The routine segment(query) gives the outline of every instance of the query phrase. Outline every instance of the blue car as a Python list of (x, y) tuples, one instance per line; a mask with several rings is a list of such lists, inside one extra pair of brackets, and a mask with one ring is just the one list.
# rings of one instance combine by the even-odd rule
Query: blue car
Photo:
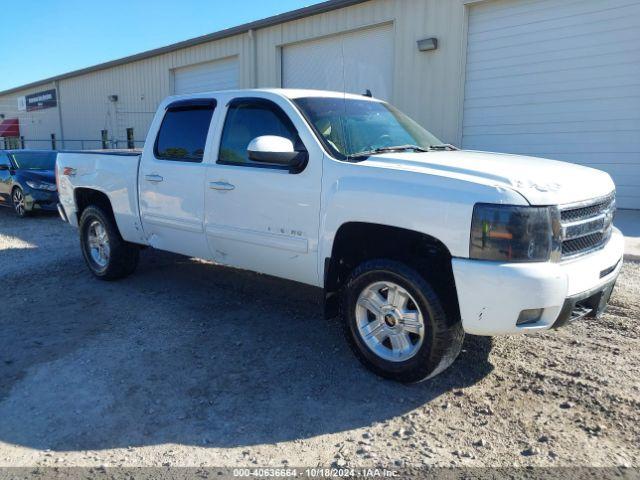
[(35, 210), (44, 210), (57, 211), (58, 194), (55, 177), (55, 165), (57, 152), (53, 151), (31, 150), (2, 150), (0, 154), (0, 205), (12, 207), (18, 216), (25, 217)]

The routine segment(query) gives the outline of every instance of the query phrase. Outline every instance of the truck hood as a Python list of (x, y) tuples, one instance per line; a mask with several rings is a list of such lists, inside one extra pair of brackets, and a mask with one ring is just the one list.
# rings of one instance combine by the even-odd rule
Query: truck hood
[(614, 190), (615, 186), (610, 176), (602, 171), (574, 164), (535, 157), (498, 153), (471, 151), (435, 151), (424, 153), (403, 152), (371, 156), (362, 163), (372, 167), (378, 167), (402, 170), (457, 179), (502, 188), (507, 188), (517, 191), (532, 205), (550, 205), (574, 203), (607, 195)]

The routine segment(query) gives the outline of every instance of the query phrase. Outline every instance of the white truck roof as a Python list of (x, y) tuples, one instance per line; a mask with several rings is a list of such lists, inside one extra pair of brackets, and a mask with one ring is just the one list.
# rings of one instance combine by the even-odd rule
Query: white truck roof
[(261, 89), (244, 89), (204, 92), (172, 96), (168, 98), (174, 100), (184, 98), (207, 98), (207, 97), (221, 94), (235, 96), (246, 96), (255, 93), (268, 93), (278, 95), (290, 99), (309, 97), (340, 98), (373, 101), (381, 101), (381, 100), (369, 97), (362, 94), (355, 94), (342, 92), (321, 90), (305, 89), (266, 88)]

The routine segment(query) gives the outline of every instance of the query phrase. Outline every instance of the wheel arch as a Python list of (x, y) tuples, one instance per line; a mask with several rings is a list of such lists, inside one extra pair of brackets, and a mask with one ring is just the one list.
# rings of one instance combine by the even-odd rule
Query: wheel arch
[(79, 223), (79, 221), (85, 209), (90, 206), (94, 206), (102, 208), (112, 219), (115, 219), (112, 205), (108, 195), (101, 191), (91, 188), (80, 187), (75, 189), (74, 190), (74, 200), (76, 208), (76, 215)]
[(460, 318), (457, 292), (452, 267), (452, 255), (444, 243), (436, 238), (424, 233), (409, 229), (381, 224), (365, 222), (348, 222), (341, 225), (335, 235), (331, 250), (331, 256), (324, 259), (325, 316), (329, 318), (334, 317), (338, 314), (342, 288), (350, 273), (364, 261), (381, 258), (399, 261), (414, 269), (431, 284), (443, 303), (448, 318), (453, 323)]

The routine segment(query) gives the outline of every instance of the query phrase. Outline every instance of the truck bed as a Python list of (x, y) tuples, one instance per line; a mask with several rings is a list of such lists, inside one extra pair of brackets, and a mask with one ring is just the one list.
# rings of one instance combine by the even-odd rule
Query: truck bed
[(141, 244), (146, 244), (140, 220), (138, 197), (138, 173), (141, 153), (133, 151), (83, 151), (79, 152), (63, 152), (58, 155), (56, 163), (56, 173), (58, 177), (60, 202), (70, 223), (74, 226), (78, 226), (77, 208), (76, 204), (78, 189), (88, 189), (103, 193), (109, 198), (119, 229), (123, 238), (128, 241)]

